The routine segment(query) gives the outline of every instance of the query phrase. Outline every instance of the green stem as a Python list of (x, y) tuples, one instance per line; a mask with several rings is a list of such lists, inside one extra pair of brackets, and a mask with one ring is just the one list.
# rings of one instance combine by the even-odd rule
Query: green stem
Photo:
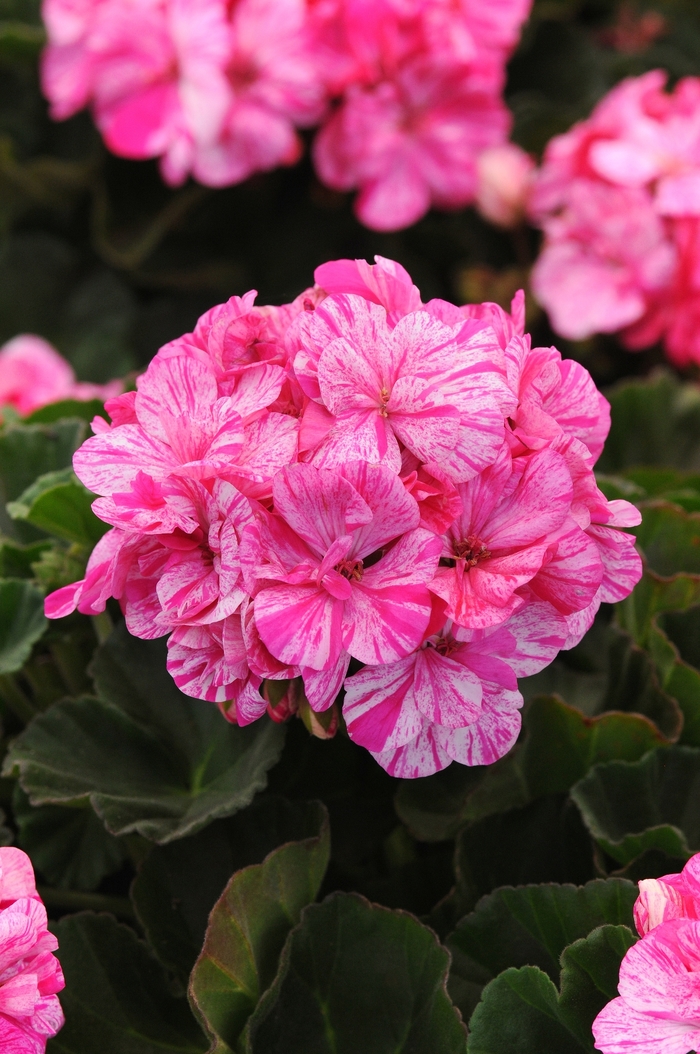
[(13, 674), (0, 675), (0, 698), (23, 723), (28, 723), (38, 712), (30, 700), (20, 687)]
[(98, 912), (109, 912), (120, 918), (135, 922), (136, 916), (131, 902), (128, 898), (96, 893), (87, 893), (70, 890), (61, 890), (50, 887), (38, 885), (38, 891), (47, 908), (59, 911), (72, 912), (87, 910)]

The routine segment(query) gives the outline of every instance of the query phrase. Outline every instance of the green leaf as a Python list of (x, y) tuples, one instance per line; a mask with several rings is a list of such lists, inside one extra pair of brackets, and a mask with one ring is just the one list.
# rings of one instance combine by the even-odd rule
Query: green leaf
[(489, 816), (465, 827), (458, 836), (455, 859), (457, 890), (464, 912), (472, 908), (480, 896), (500, 886), (549, 882), (582, 884), (594, 877), (591, 841), (576, 809), (566, 795), (546, 795), (524, 807)]
[(677, 574), (669, 578), (664, 578), (647, 569), (630, 596), (616, 605), (616, 619), (619, 626), (631, 635), (637, 644), (643, 647), (647, 646), (655, 615), (663, 612), (684, 609), (700, 601), (700, 575)]
[(661, 748), (632, 763), (616, 761), (596, 766), (589, 774), (572, 788), (571, 796), (578, 806), (586, 826), (601, 847), (618, 862), (625, 865), (646, 850), (657, 849), (669, 855), (686, 859), (700, 848), (700, 748), (674, 746)]
[(52, 549), (53, 543), (49, 539), (24, 546), (8, 540), (0, 541), (0, 578), (31, 578), (35, 576), (31, 565), (40, 560), (42, 554)]
[(32, 806), (19, 785), (15, 785), (13, 797), (13, 815), (18, 828), (18, 844), (30, 857), (34, 865), (54, 888), (90, 891), (95, 890), (104, 877), (118, 869), (126, 858), (122, 844), (106, 831), (103, 824), (90, 807)]
[(11, 521), (5, 510), (6, 503), (17, 499), (41, 475), (70, 467), (74, 453), (87, 436), (87, 424), (78, 420), (62, 420), (52, 424), (11, 424), (0, 430), (0, 530), (5, 534), (22, 542), (35, 541), (38, 536), (37, 530), (29, 525)]
[(480, 900), (473, 912), (462, 919), (446, 942), (452, 956), (449, 986), (450, 994), (466, 1018), (471, 1014), (483, 985), (510, 966), (535, 965), (545, 971), (556, 983), (559, 978), (561, 954), (568, 945), (587, 935), (595, 927), (608, 924), (633, 926), (632, 908), (638, 894), (637, 885), (619, 878), (597, 879), (582, 886), (548, 884), (501, 888)]
[(317, 819), (317, 806), (304, 802), (290, 802), (281, 798), (264, 796), (231, 818), (214, 822), (194, 836), (153, 848), (144, 861), (132, 886), (131, 895), (139, 920), (150, 943), (163, 963), (183, 980), (185, 985), (203, 945), (210, 912), (234, 872), (262, 862), (268, 854), (284, 843), (305, 838), (311, 822)]
[(97, 399), (82, 400), (66, 399), (43, 406), (36, 410), (25, 418), (25, 423), (29, 424), (33, 423), (50, 424), (63, 419), (69, 418), (82, 420), (90, 424), (95, 416), (100, 416), (109, 421), (109, 416), (105, 410), (103, 400)]
[(65, 699), (36, 717), (12, 744), (5, 762), (5, 773), (16, 775), (33, 805), (62, 804), (89, 801), (112, 835), (137, 832), (160, 844), (197, 832), (214, 819), (230, 815), (249, 804), (257, 791), (265, 787), (267, 770), (277, 761), (283, 744), (285, 728), (266, 719), (244, 728), (228, 724), (215, 706), (180, 694), (165, 667), (165, 641), (143, 641), (130, 637), (124, 627), (119, 627), (97, 654), (94, 664), (95, 680), (101, 698)]
[(49, 1040), (47, 1054), (195, 1054), (204, 1054), (207, 1044), (184, 998), (174, 996), (166, 973), (143, 942), (127, 926), (117, 923), (112, 916), (83, 913), (63, 918), (55, 927), (59, 945), (58, 955), (65, 975), (66, 987), (60, 997), (67, 1022), (56, 1038)]
[(600, 1009), (615, 996), (620, 962), (636, 938), (627, 927), (604, 925), (566, 949), (562, 957), (561, 995), (548, 975), (536, 966), (507, 969), (487, 985), (470, 1021), (468, 1054), (595, 1054), (591, 1026)]
[(0, 580), (0, 675), (18, 671), (29, 657), (34, 645), (43, 634), (48, 624), (44, 614), (44, 599), (42, 594), (30, 581), (15, 579)]
[(608, 662), (608, 683), (603, 705), (604, 710), (618, 710), (642, 714), (654, 723), (667, 740), (674, 741), (678, 739), (683, 727), (683, 715), (677, 701), (662, 688), (652, 661), (648, 653), (632, 641), (630, 634), (611, 626)]
[(67, 541), (92, 548), (109, 529), (109, 525), (98, 519), (91, 507), (95, 497), (77, 478), (72, 469), (68, 468), (42, 475), (15, 501), (8, 503), (7, 510), (12, 519), (26, 521), (46, 532)]
[(658, 370), (647, 379), (623, 382), (607, 394), (611, 404), (612, 425), (605, 447), (596, 467), (601, 473), (616, 473), (630, 466), (658, 466), (700, 470), (700, 392), (695, 385), (680, 382), (667, 370)]
[(265, 993), (247, 1027), (249, 1054), (425, 1054), (462, 1054), (465, 1050), (465, 1029), (445, 990), (449, 956), (433, 933), (411, 915), (371, 904), (356, 894), (334, 893), (321, 904), (305, 908), (299, 925), (291, 932), (284, 947), (277, 976), (271, 988)]
[(239, 1038), (262, 993), (269, 987), (277, 971), (279, 958), (289, 931), (298, 923), (303, 908), (315, 901), (327, 867), (330, 851), (330, 834), (327, 812), (319, 802), (309, 806), (299, 839), (281, 846), (270, 853), (262, 863), (250, 866), (234, 874), (211, 913), (203, 948), (192, 972), (189, 989), (192, 1006), (212, 1040), (212, 1054), (227, 1054), (235, 1049)]
[(399, 816), (417, 838), (430, 842), (452, 837), (463, 823), (511, 807), (522, 805), (542, 795), (566, 791), (596, 763), (616, 758), (635, 760), (665, 741), (650, 720), (634, 714), (606, 713), (592, 719), (555, 697), (540, 697), (533, 700), (524, 719), (527, 734), (524, 742), (506, 759), (489, 769), (471, 769), (454, 765), (435, 776), (403, 782), (397, 793), (396, 806)]

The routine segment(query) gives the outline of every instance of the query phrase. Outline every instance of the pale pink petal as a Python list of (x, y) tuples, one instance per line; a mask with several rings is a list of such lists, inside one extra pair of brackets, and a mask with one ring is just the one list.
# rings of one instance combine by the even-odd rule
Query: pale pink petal
[(433, 728), (426, 728), (410, 742), (404, 746), (380, 752), (371, 752), (379, 764), (391, 775), (397, 778), (413, 779), (431, 775), (447, 767), (453, 759), (447, 754), (438, 741)]

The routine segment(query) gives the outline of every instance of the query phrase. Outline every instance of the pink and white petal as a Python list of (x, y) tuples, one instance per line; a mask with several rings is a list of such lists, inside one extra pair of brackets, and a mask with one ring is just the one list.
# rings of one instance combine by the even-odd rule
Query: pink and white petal
[(448, 457), (434, 459), (438, 467), (457, 483), (469, 480), (493, 463), (503, 442), (505, 431), (503, 413), (489, 398), (484, 406), (475, 405), (469, 415), (461, 415), (455, 448)]
[(186, 356), (172, 356), (166, 358), (155, 356), (145, 373), (138, 378), (135, 408), (138, 421), (148, 434), (164, 443), (170, 443), (170, 432), (164, 425), (164, 415), (182, 417), (189, 424), (201, 417), (203, 408), (210, 408), (216, 403), (218, 396), (216, 377), (212, 369), (196, 359)]
[(290, 665), (308, 666), (316, 670), (326, 670), (337, 662), (342, 646), (342, 630), (345, 604), (329, 595), (325, 590), (314, 585), (285, 585), (271, 586), (260, 591), (255, 598), (255, 620), (261, 638), (272, 654), (280, 661)]
[(8, 903), (23, 898), (38, 897), (35, 878), (32, 863), (28, 856), (19, 848), (9, 846), (0, 848), (0, 909), (5, 907)]
[(362, 460), (376, 465), (380, 464), (398, 474), (401, 466), (401, 456), (398, 443), (388, 419), (382, 416), (377, 409), (370, 409), (354, 414), (337, 418), (326, 437), (313, 452), (309, 460), (318, 467), (339, 468), (349, 461)]
[(342, 652), (336, 664), (328, 670), (316, 671), (304, 666), (300, 671), (303, 679), (305, 693), (310, 706), (315, 711), (319, 712), (328, 709), (337, 697), (343, 685), (347, 672), (350, 660), (349, 653)]
[(270, 412), (245, 426), (242, 447), (236, 455), (234, 465), (228, 470), (224, 470), (225, 475), (239, 476), (244, 480), (251, 480), (261, 482), (271, 479), (278, 471), (296, 460), (299, 426), (298, 421), (289, 415)]
[(482, 713), (482, 690), (480, 678), (469, 668), (452, 658), (441, 654), (435, 648), (429, 647), (418, 651), (416, 659), (414, 685), (414, 697), (416, 705), (422, 714), (429, 722), (451, 728), (457, 728), (472, 724)]
[(145, 472), (155, 480), (162, 480), (176, 468), (178, 463), (173, 453), (167, 445), (151, 437), (138, 424), (126, 424), (102, 434), (88, 438), (73, 456), (73, 466), (76, 474), (88, 489), (97, 494), (110, 496), (116, 492), (126, 492), (139, 472)]
[[(360, 585), (366, 590), (379, 591), (390, 588), (431, 582), (437, 570), (442, 548), (442, 541), (438, 536), (422, 528), (418, 527), (403, 535), (382, 557), (378, 562), (365, 569)], [(362, 551), (367, 551), (370, 541), (375, 542), (377, 538), (366, 541)]]
[(576, 525), (567, 529), (565, 525), (551, 558), (531, 581), (528, 586), (539, 599), (547, 601), (563, 614), (567, 615), (585, 608), (594, 600), (602, 581), (604, 569), (598, 549), (594, 541)]
[(397, 778), (412, 779), (431, 775), (451, 765), (452, 759), (443, 748), (435, 734), (436, 729), (428, 726), (409, 743), (402, 747), (378, 753), (372, 752), (373, 757), (389, 774)]
[(607, 1004), (594, 1020), (592, 1027), (596, 1048), (604, 1054), (686, 1054), (700, 1045), (700, 1027), (696, 1024), (658, 1017), (635, 1010), (619, 997)]
[(643, 568), (641, 558), (635, 548), (635, 537), (613, 528), (592, 524), (585, 533), (596, 543), (603, 566), (603, 575), (600, 591), (601, 602), (615, 603), (628, 596), (642, 576)]
[(318, 469), (304, 463), (281, 470), (273, 481), (273, 497), (276, 512), (283, 517), (293, 530), (310, 545), (313, 550), (322, 556), (337, 539), (372, 521), (372, 510), (353, 484), (336, 470)]
[[(524, 470), (514, 490), (494, 511), (485, 530), (484, 539), (491, 550), (504, 549), (532, 545), (561, 527), (569, 511), (573, 495), (571, 477), (564, 458), (551, 450), (544, 450), (525, 459)], [(517, 463), (522, 459), (515, 459), (514, 470)]]
[(492, 764), (506, 754), (516, 742), (521, 728), (521, 717), (520, 710), (523, 700), (519, 692), (505, 689), (498, 689), (485, 699), (482, 714), (477, 721), (467, 727), (450, 729), (434, 726), (435, 737), (446, 754), (459, 763), (470, 766)]
[(351, 739), (370, 750), (379, 751), (405, 745), (417, 736), (425, 723), (415, 704), (413, 697), (413, 685), (416, 655), (409, 655), (403, 660), (390, 664), (365, 668), (345, 681), (345, 698), (343, 706), (343, 713)]
[(568, 631), (566, 641), (561, 650), (570, 650), (580, 642), (591, 627), (602, 602), (601, 595), (601, 589), (599, 589), (590, 605), (582, 610), (565, 616)]
[(395, 662), (415, 649), (421, 642), (430, 617), (431, 610), (430, 597), (425, 585), (407, 583), (381, 589), (369, 589), (361, 582), (354, 584), (351, 597), (344, 604), (342, 628), (342, 646), (359, 661), (373, 665)]
[[(527, 677), (536, 674), (550, 663), (564, 646), (568, 635), (567, 621), (563, 616), (547, 603), (534, 601), (520, 608), (505, 624), (505, 629), (515, 638), (516, 646), (514, 652), (506, 656), (505, 660), (513, 670), (517, 677)], [(483, 642), (486, 646), (489, 640), (488, 635)]]
[(416, 501), (406, 490), (398, 476), (391, 470), (382, 466), (371, 465), (363, 461), (352, 461), (342, 466), (340, 471), (366, 503), (373, 516), (363, 525), (357, 524), (353, 534), (353, 554), (362, 559), (380, 549), (390, 541), (418, 527), (420, 515)]

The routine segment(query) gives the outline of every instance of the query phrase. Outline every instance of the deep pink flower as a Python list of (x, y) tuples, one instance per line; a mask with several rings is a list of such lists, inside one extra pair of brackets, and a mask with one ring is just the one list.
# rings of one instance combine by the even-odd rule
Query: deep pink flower
[(7, 404), (13, 406), (21, 415), (26, 415), (48, 404), (65, 399), (89, 400), (94, 399), (107, 399), (118, 394), (123, 386), (121, 381), (113, 381), (103, 386), (77, 381), (72, 367), (50, 344), (38, 336), (23, 334), (12, 339), (0, 348), (0, 406)]
[(653, 929), (627, 951), (620, 968), (619, 997), (607, 1004), (594, 1021), (593, 1030), (597, 1049), (604, 1054), (685, 1054), (700, 1047), (700, 921), (683, 918), (664, 922)]
[(368, 667), (346, 680), (344, 715), (351, 738), (367, 747), (391, 774), (406, 778), (423, 776), (442, 769), (455, 760), (468, 765), (489, 764), (506, 754), (520, 732), (522, 697), (517, 689), (517, 677), (533, 675), (547, 665), (561, 648), (566, 635), (566, 621), (547, 604), (534, 603), (518, 612), (506, 625), (485, 631), (461, 629), (449, 621), (435, 630), (432, 625), (422, 646), (408, 657), (389, 665)]
[(0, 847), (0, 1047), (9, 1054), (44, 1054), (48, 1039), (57, 1034), (65, 1021), (57, 995), (65, 986), (60, 964), (53, 953), (58, 946), (57, 939), (48, 931), (46, 911), (36, 890), (32, 868), (28, 857), (21, 850), (11, 847)]
[[(353, 461), (333, 471), (300, 465), (280, 472), (272, 485), (276, 513), (262, 518), (252, 561), (252, 574), (263, 586), (255, 596), (255, 622), (266, 647), (282, 662), (322, 671), (335, 666), (345, 650), (363, 662), (391, 662), (408, 653), (419, 641), (430, 617), (430, 603), (426, 583), (433, 575), (440, 549), (440, 539), (419, 527), (418, 506), (391, 470)], [(365, 559), (383, 551), (382, 557), (366, 567)]]

